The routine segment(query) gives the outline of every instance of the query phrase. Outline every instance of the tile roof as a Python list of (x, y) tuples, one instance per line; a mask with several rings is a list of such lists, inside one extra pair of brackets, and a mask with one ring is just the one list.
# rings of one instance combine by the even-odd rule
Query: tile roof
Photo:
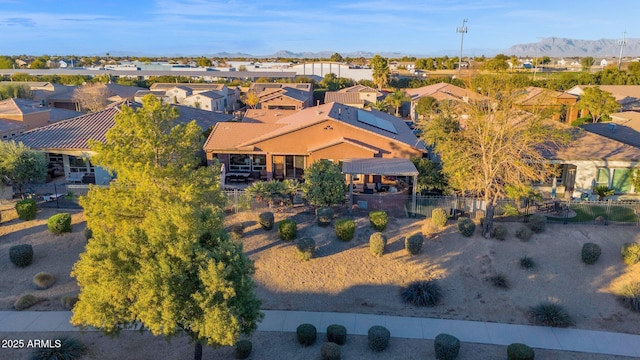
[(155, 83), (150, 86), (150, 90), (165, 91), (179, 86), (180, 87), (188, 88), (192, 90), (205, 91), (212, 91), (216, 90), (219, 91), (223, 89), (226, 85), (225, 84), (211, 83)]
[(382, 92), (370, 87), (358, 84), (353, 86), (341, 89), (337, 92), (347, 92), (345, 93), (356, 92), (356, 93), (365, 92), (376, 93), (376, 96), (383, 96)]
[(205, 91), (203, 92), (195, 93), (189, 96), (189, 98), (192, 97), (200, 96), (205, 97), (212, 99), (217, 99), (222, 98), (224, 97), (215, 91)]
[(272, 109), (250, 109), (246, 111), (242, 120), (243, 123), (272, 123), (301, 110), (294, 110)]
[(483, 96), (468, 90), (448, 83), (441, 82), (439, 83), (423, 87), (406, 89), (405, 91), (411, 98), (413, 102), (423, 97), (429, 96), (434, 97), (437, 101), (448, 100), (465, 101), (465, 98), (480, 100), (484, 100), (487, 98)]
[(20, 98), (8, 98), (10, 99), (0, 100), (0, 117), (4, 116), (13, 115), (24, 115), (33, 113), (44, 112), (49, 112), (50, 108), (42, 106), (39, 102), (34, 101)]
[(20, 121), (5, 119), (0, 118), (0, 132), (10, 131), (13, 130), (17, 130), (26, 129), (26, 125), (21, 121)]
[(516, 99), (516, 103), (520, 105), (528, 106), (543, 105), (553, 105), (558, 104), (556, 100), (562, 93), (548, 89), (537, 87), (530, 86), (525, 88), (522, 95)]
[(624, 113), (612, 114), (615, 116), (614, 121), (610, 122), (586, 124), (581, 126), (584, 130), (633, 146), (640, 148), (640, 113), (626, 112)]
[(349, 105), (354, 104), (364, 104), (364, 100), (361, 99), (358, 92), (326, 92), (324, 100), (325, 103), (335, 102)]
[(252, 146), (241, 145), (263, 134), (268, 133), (285, 125), (271, 123), (267, 124), (261, 123), (228, 122), (216, 124), (204, 145), (204, 149), (229, 150), (253, 150)]
[(582, 131), (571, 144), (567, 148), (545, 155), (545, 158), (569, 161), (586, 160), (623, 161), (640, 161), (640, 148), (623, 143), (600, 135), (589, 131)]

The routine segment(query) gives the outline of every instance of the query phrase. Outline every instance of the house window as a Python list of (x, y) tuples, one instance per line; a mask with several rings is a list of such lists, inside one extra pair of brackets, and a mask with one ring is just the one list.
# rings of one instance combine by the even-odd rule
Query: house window
[(266, 170), (266, 155), (260, 154), (254, 154), (253, 157), (252, 169), (253, 171)]
[(94, 172), (95, 170), (93, 166), (87, 158), (81, 157), (71, 156), (70, 154), (69, 159), (69, 168), (71, 173), (76, 172), (81, 173)]
[(606, 186), (615, 190), (616, 193), (630, 193), (632, 190), (632, 169), (628, 168), (616, 168), (612, 169), (606, 168), (599, 168), (596, 182), (596, 186)]
[(230, 156), (229, 167), (229, 171), (250, 171), (251, 169), (250, 157), (246, 154), (234, 154)]

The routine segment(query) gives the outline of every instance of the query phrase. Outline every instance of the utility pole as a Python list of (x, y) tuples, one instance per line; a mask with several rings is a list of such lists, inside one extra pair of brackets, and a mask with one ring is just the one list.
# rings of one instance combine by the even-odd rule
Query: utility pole
[(626, 44), (626, 31), (624, 31), (623, 34), (623, 39), (618, 41), (618, 45), (620, 46), (620, 50), (618, 62), (617, 67), (619, 71), (621, 68), (621, 62), (623, 51), (623, 49)]
[(456, 28), (456, 32), (461, 34), (460, 56), (459, 59), (458, 77), (459, 79), (462, 65), (462, 60), (463, 44), (464, 34), (468, 32), (468, 28), (465, 24), (469, 21), (466, 19), (464, 19), (461, 27)]

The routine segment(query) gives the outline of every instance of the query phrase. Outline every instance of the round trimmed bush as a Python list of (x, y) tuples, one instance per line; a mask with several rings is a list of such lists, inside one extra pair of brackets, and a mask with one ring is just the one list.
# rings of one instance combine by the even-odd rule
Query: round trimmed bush
[(54, 215), (49, 218), (47, 222), (48, 230), (52, 233), (56, 235), (60, 235), (64, 233), (70, 232), (72, 231), (71, 224), (71, 215), (68, 213), (60, 213)]
[(387, 241), (386, 238), (382, 232), (376, 232), (370, 235), (369, 244), (370, 251), (373, 255), (378, 256), (382, 256), (384, 253)]
[(640, 261), (640, 244), (633, 242), (629, 242), (622, 245), (621, 252), (623, 259), (624, 263), (629, 266), (636, 264)]
[(433, 223), (440, 227), (444, 227), (446, 225), (448, 218), (447, 212), (445, 209), (441, 208), (434, 208), (431, 214), (431, 218)]
[(346, 342), (347, 331), (345, 326), (337, 324), (332, 324), (327, 327), (327, 341), (335, 344), (342, 345)]
[(275, 219), (274, 218), (274, 214), (271, 212), (261, 212), (258, 217), (258, 221), (261, 226), (264, 230), (271, 230), (273, 227)]
[(321, 207), (316, 209), (316, 219), (319, 226), (324, 226), (322, 227), (329, 226), (331, 223), (332, 219), (334, 215), (334, 210), (330, 207)]
[(535, 353), (533, 349), (526, 344), (518, 343), (511, 343), (507, 348), (507, 360), (534, 360)]
[(527, 256), (524, 256), (520, 258), (520, 267), (525, 270), (531, 270), (535, 268), (535, 264), (534, 260)]
[(457, 223), (458, 229), (462, 235), (466, 237), (470, 237), (474, 234), (476, 227), (476, 225), (470, 218), (466, 217), (463, 217), (459, 218)]
[(581, 255), (582, 261), (586, 264), (594, 264), (599, 258), (601, 254), (601, 250), (600, 246), (594, 243), (585, 243), (582, 248)]
[(520, 226), (516, 231), (515, 236), (519, 239), (523, 241), (528, 241), (531, 237), (533, 234), (533, 232), (529, 227), (525, 226)]
[(328, 343), (324, 343), (321, 347), (321, 359), (324, 360), (340, 360), (341, 358), (341, 350), (340, 346), (332, 342), (326, 342)]
[(298, 326), (296, 330), (297, 338), (299, 343), (304, 346), (308, 346), (312, 345), (315, 341), (317, 337), (317, 330), (315, 326), (309, 323), (305, 323)]
[(17, 245), (11, 246), (9, 251), (10, 261), (15, 265), (19, 267), (25, 267), (31, 264), (33, 259), (33, 249), (32, 245), (28, 244), (21, 244)]
[(378, 352), (385, 350), (388, 346), (390, 339), (390, 331), (386, 328), (382, 326), (372, 326), (368, 331), (368, 345), (371, 350)]
[(41, 301), (41, 299), (31, 294), (26, 294), (17, 299), (15, 303), (14, 304), (14, 308), (19, 311), (24, 310), (31, 307)]
[(619, 300), (623, 305), (631, 310), (636, 312), (640, 312), (640, 282), (635, 282), (627, 285), (619, 292), (617, 296)]
[(278, 231), (280, 239), (287, 241), (290, 241), (295, 239), (297, 235), (297, 224), (294, 220), (290, 219), (281, 220), (278, 224)]
[(529, 217), (529, 221), (527, 225), (534, 233), (539, 233), (543, 232), (546, 228), (546, 220), (547, 220), (545, 216), (540, 214), (534, 214)]
[(18, 215), (19, 219), (26, 221), (35, 219), (37, 211), (37, 204), (35, 200), (31, 199), (23, 199), (25, 200), (18, 201), (15, 206), (16, 211)]
[(388, 221), (388, 216), (386, 212), (384, 211), (378, 210), (374, 210), (376, 211), (371, 211), (369, 214), (369, 219), (370, 223), (375, 230), (378, 231), (382, 231), (386, 228)]
[(533, 323), (539, 325), (555, 327), (567, 327), (573, 324), (573, 320), (562, 306), (549, 302), (543, 302), (538, 305), (530, 308), (529, 312), (529, 316)]
[(493, 237), (498, 240), (505, 240), (508, 233), (507, 227), (501, 224), (499, 224), (493, 228)]
[(56, 281), (55, 277), (51, 274), (46, 272), (39, 272), (34, 276), (33, 281), (37, 288), (43, 290), (43, 289), (47, 289), (54, 285)]
[(60, 338), (60, 347), (44, 347), (35, 349), (32, 353), (31, 359), (36, 360), (74, 360), (81, 359), (88, 349), (83, 343), (76, 339), (67, 337)]
[(434, 347), (436, 359), (441, 360), (453, 360), (457, 358), (459, 352), (460, 346), (460, 340), (452, 335), (443, 333), (436, 336), (434, 340)]
[(336, 221), (335, 228), (336, 234), (339, 239), (343, 241), (349, 241), (353, 239), (355, 232), (356, 225), (354, 219), (343, 218)]
[(93, 233), (91, 229), (87, 226), (84, 230), (83, 232), (84, 236), (87, 241), (93, 238)]
[(236, 342), (234, 348), (235, 346), (235, 354), (237, 359), (247, 359), (250, 355), (252, 351), (252, 342), (248, 340), (243, 339)]
[(312, 258), (314, 254), (316, 249), (316, 245), (314, 239), (310, 238), (301, 238), (296, 241), (296, 249), (299, 256), (303, 261), (307, 261)]
[(421, 252), (424, 241), (424, 236), (420, 233), (415, 233), (410, 235), (405, 238), (405, 248), (410, 255), (415, 255), (420, 253)]
[(72, 310), (74, 306), (77, 302), (78, 301), (78, 297), (76, 296), (65, 296), (61, 298), (61, 305), (67, 310)]
[(431, 307), (435, 306), (440, 302), (441, 296), (441, 291), (439, 286), (435, 280), (431, 280), (427, 281), (420, 281), (409, 284), (407, 287), (402, 289), (400, 294), (403, 302), (418, 306), (424, 306)]

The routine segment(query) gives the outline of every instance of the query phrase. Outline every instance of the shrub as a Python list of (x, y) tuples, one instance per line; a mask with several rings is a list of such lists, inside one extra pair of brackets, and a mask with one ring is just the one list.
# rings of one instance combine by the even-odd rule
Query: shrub
[(460, 343), (459, 339), (452, 335), (446, 334), (440, 334), (435, 337), (434, 343), (434, 347), (436, 359), (441, 360), (451, 360), (455, 359), (458, 355), (460, 347)]
[(488, 278), (489, 282), (495, 287), (503, 289), (509, 289), (509, 283), (505, 275), (501, 274), (497, 274)]
[(235, 346), (235, 354), (237, 359), (245, 359), (249, 357), (252, 351), (252, 342), (248, 340), (243, 339), (236, 342), (234, 348)]
[(369, 245), (371, 253), (376, 256), (383, 256), (385, 249), (387, 240), (383, 233), (379, 232), (374, 232), (376, 233), (371, 234), (369, 241)]
[(382, 231), (386, 228), (388, 221), (388, 216), (386, 212), (381, 210), (377, 210), (375, 211), (371, 211), (369, 214), (369, 219), (370, 223), (376, 231)]
[(93, 238), (93, 233), (91, 229), (87, 226), (84, 230), (83, 233), (86, 240), (89, 240)]
[(534, 233), (540, 233), (544, 231), (546, 227), (546, 218), (544, 215), (538, 214), (534, 214), (529, 217), (529, 221), (527, 225)]
[(316, 246), (315, 241), (311, 238), (302, 238), (297, 240), (296, 244), (296, 248), (299, 256), (301, 260), (306, 261), (310, 260), (313, 256), (315, 252)]
[(326, 226), (330, 225), (331, 222), (334, 215), (334, 210), (330, 207), (321, 207), (316, 209), (316, 218), (318, 225), (322, 226)]
[(297, 224), (294, 220), (290, 219), (281, 220), (278, 224), (278, 230), (280, 239), (287, 241), (290, 241), (295, 239), (297, 235)]
[(438, 304), (441, 298), (441, 291), (439, 286), (435, 280), (430, 280), (428, 281), (420, 281), (409, 284), (407, 287), (401, 290), (401, 297), (403, 302), (418, 306), (423, 306), (432, 307)]
[(10, 257), (10, 261), (15, 265), (19, 267), (25, 267), (31, 264), (33, 259), (33, 250), (32, 245), (28, 244), (21, 244), (10, 247), (9, 253)]
[(640, 261), (640, 245), (636, 243), (630, 242), (624, 244), (621, 249), (621, 255), (622, 253), (624, 263), (629, 266), (636, 264)]
[(535, 269), (535, 263), (530, 257), (524, 256), (521, 258), (520, 259), (520, 267), (523, 269), (528, 270), (532, 270), (534, 267)]
[(382, 326), (372, 326), (368, 331), (368, 345), (371, 350), (378, 352), (385, 350), (388, 346), (390, 339), (390, 331), (386, 328)]
[(474, 234), (476, 226), (474, 222), (469, 218), (465, 217), (460, 217), (462, 218), (459, 218), (457, 223), (458, 229), (462, 235), (466, 237), (470, 237)]
[(515, 234), (517, 238), (523, 241), (528, 241), (531, 237), (533, 233), (533, 232), (529, 227), (525, 226), (520, 226), (522, 227), (519, 227)]
[(15, 303), (14, 304), (14, 308), (19, 311), (24, 310), (33, 306), (43, 300), (31, 294), (26, 294), (17, 299)]
[(339, 239), (343, 241), (349, 241), (353, 239), (355, 232), (356, 225), (354, 220), (346, 218), (343, 218), (336, 221), (335, 228), (336, 234)]
[(17, 202), (15, 208), (17, 212), (19, 219), (26, 221), (35, 219), (37, 211), (37, 204), (35, 200), (31, 199), (25, 199)]
[(60, 235), (64, 233), (72, 231), (71, 224), (71, 215), (68, 213), (61, 213), (53, 215), (49, 218), (47, 222), (48, 230), (52, 233), (56, 235)]
[(405, 248), (410, 255), (415, 255), (421, 252), (422, 247), (424, 242), (424, 238), (422, 234), (420, 233), (415, 233), (410, 235), (405, 238)]
[(309, 323), (305, 323), (298, 326), (296, 330), (297, 338), (299, 343), (304, 346), (308, 346), (312, 345), (315, 341), (317, 337), (317, 330), (315, 326)]
[(54, 285), (56, 281), (55, 277), (51, 274), (46, 272), (39, 272), (34, 276), (33, 281), (37, 288), (40, 289), (47, 289)]
[(440, 227), (444, 227), (446, 225), (448, 218), (447, 212), (445, 209), (441, 208), (436, 208), (432, 210), (431, 217), (433, 223)]
[(65, 296), (61, 298), (61, 305), (67, 310), (72, 310), (73, 306), (77, 303), (78, 299), (78, 297), (76, 296)]
[(573, 320), (562, 306), (549, 302), (543, 302), (538, 305), (530, 308), (529, 313), (530, 318), (535, 324), (554, 327), (567, 327), (573, 324)]
[(336, 324), (332, 324), (327, 327), (327, 338), (328, 342), (334, 343), (340, 345), (345, 345), (347, 332), (346, 328), (342, 325)]
[(601, 250), (600, 246), (594, 243), (585, 243), (582, 248), (581, 256), (582, 260), (585, 264), (594, 264), (599, 258), (601, 254)]
[(321, 359), (324, 360), (340, 360), (341, 358), (341, 350), (340, 346), (332, 342), (326, 342), (328, 343), (324, 343), (321, 347)]
[(274, 214), (271, 212), (263, 212), (259, 214), (258, 221), (264, 230), (270, 230), (273, 228), (274, 222)]
[(35, 349), (32, 353), (31, 360), (72, 360), (81, 359), (87, 350), (87, 348), (83, 343), (78, 340), (73, 338), (64, 337), (60, 339), (60, 347), (44, 347)]
[(493, 228), (493, 237), (497, 239), (498, 240), (505, 240), (508, 233), (506, 226), (499, 224)]
[(631, 310), (636, 312), (640, 312), (640, 282), (635, 282), (625, 286), (618, 295), (618, 299), (623, 305)]
[(237, 240), (241, 239), (244, 233), (244, 225), (242, 224), (236, 224), (231, 227), (230, 232), (234, 240)]
[(535, 354), (533, 349), (525, 344), (519, 343), (511, 343), (507, 348), (507, 360), (534, 360), (534, 356)]

